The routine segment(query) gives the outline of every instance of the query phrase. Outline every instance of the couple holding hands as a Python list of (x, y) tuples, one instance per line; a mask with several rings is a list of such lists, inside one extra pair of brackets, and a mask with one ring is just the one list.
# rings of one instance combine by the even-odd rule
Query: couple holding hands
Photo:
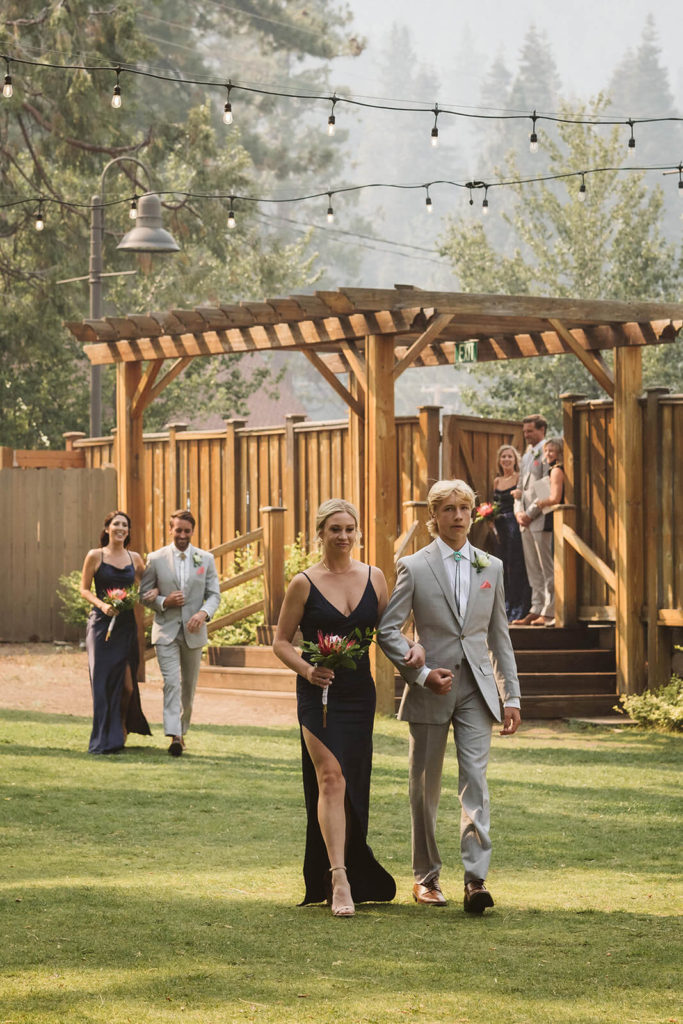
[[(377, 861), (367, 843), (375, 693), (367, 650), (354, 667), (330, 669), (317, 664), (310, 650), (322, 636), (347, 637), (377, 628), (377, 642), (406, 682), (397, 718), (409, 722), (409, 788), (412, 823), (413, 898), (419, 903), (440, 908), (447, 902), (440, 885), (441, 860), (436, 840), (436, 823), (443, 763), (449, 732), (453, 727), (459, 769), (460, 835), (464, 875), (464, 910), (479, 915), (494, 902), (485, 884), (491, 855), (489, 803), (486, 776), (493, 723), (502, 719), (501, 736), (514, 735), (520, 723), (520, 690), (506, 615), (502, 563), (468, 543), (476, 495), (464, 480), (439, 480), (428, 494), (429, 529), (433, 542), (415, 554), (398, 560), (396, 585), (390, 599), (382, 571), (352, 559), (351, 551), (359, 539), (358, 511), (340, 498), (322, 503), (315, 524), (322, 553), (321, 561), (294, 577), (285, 596), (273, 646), (278, 657), (297, 674), (297, 706), (301, 730), (303, 774), (307, 814), (304, 904), (329, 900), (334, 917), (351, 917), (358, 902), (392, 900), (396, 890), (394, 879)], [(401, 630), (412, 612), (420, 642), (412, 645)], [(303, 655), (293, 642), (300, 627), (305, 642)]]

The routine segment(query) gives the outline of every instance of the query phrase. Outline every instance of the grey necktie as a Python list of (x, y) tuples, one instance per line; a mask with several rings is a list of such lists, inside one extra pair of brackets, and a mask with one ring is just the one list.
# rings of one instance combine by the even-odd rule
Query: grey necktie
[(460, 579), (462, 554), (459, 552), (454, 552), (454, 557), (456, 565), (455, 574), (455, 602), (458, 613), (460, 616)]

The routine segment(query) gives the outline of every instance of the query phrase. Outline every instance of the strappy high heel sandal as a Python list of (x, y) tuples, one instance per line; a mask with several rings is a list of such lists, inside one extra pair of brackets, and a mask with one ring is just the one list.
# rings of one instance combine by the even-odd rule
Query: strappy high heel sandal
[(334, 872), (342, 870), (346, 873), (346, 866), (339, 866), (331, 867), (329, 870), (332, 877), (332, 890), (331, 907), (332, 915), (336, 917), (350, 917), (355, 915), (355, 907), (353, 903), (345, 904), (335, 904), (334, 899)]

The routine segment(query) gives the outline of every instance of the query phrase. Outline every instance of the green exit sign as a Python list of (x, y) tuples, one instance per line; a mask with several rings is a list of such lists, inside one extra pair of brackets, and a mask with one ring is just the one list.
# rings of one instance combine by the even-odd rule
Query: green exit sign
[(468, 341), (455, 344), (455, 354), (454, 363), (456, 366), (460, 364), (477, 362), (478, 354), (478, 342), (475, 340)]

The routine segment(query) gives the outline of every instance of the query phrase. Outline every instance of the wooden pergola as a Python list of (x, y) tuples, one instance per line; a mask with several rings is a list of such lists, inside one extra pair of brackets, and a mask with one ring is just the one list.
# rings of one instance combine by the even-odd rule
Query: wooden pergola
[[(674, 340), (683, 323), (683, 304), (468, 294), (426, 291), (400, 285), (393, 289), (342, 289), (264, 301), (68, 323), (92, 364), (117, 367), (117, 460), (120, 506), (128, 510), (135, 524), (144, 523), (143, 411), (193, 359), (255, 351), (300, 351), (348, 406), (352, 451), (360, 453), (352, 498), (364, 511), (365, 558), (391, 574), (395, 536), (396, 481), (388, 470), (397, 461), (393, 384), (408, 367), (452, 365), (460, 355), (484, 362), (569, 353), (579, 358), (614, 402), (617, 506), (617, 661), (626, 690), (637, 676), (636, 663), (644, 663), (639, 588), (629, 584), (642, 577), (643, 508), (631, 497), (642, 493), (642, 460), (632, 455), (642, 450), (642, 424), (636, 408), (642, 391), (641, 354), (645, 346)], [(380, 706), (393, 691), (392, 669), (386, 664), (387, 679), (377, 678)], [(603, 351), (614, 350), (613, 370), (604, 362)], [(424, 463), (424, 481), (436, 474)], [(145, 550), (144, 538), (137, 534), (135, 543)], [(348, 386), (339, 377), (348, 374)]]

